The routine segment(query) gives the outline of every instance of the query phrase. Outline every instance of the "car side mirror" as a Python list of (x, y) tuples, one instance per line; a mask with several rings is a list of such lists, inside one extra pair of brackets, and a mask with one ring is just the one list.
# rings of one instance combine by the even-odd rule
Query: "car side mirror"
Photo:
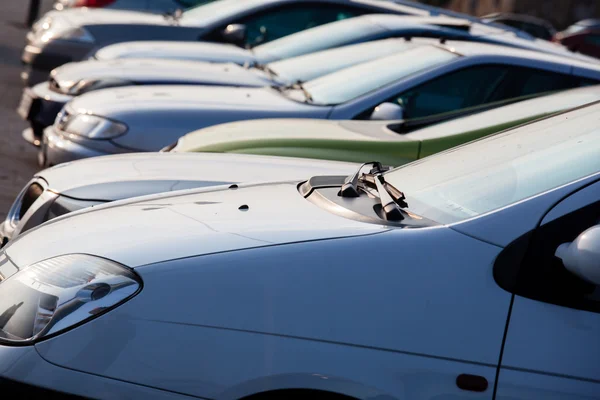
[(246, 25), (242, 24), (229, 24), (225, 29), (222, 34), (222, 36), (225, 41), (239, 46), (243, 46), (245, 44), (247, 35), (247, 29)]
[(398, 104), (389, 102), (386, 102), (381, 104), (376, 107), (370, 117), (370, 120), (400, 120), (404, 119), (404, 108)]
[(582, 233), (572, 243), (564, 243), (559, 246), (555, 252), (555, 256), (561, 259), (566, 269), (570, 272), (584, 280), (595, 285), (600, 286), (600, 224), (588, 229)]

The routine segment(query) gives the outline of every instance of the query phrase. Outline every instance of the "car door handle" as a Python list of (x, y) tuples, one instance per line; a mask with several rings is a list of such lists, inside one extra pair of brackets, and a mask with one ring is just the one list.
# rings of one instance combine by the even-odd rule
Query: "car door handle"
[(487, 390), (488, 386), (488, 382), (486, 378), (481, 376), (468, 374), (460, 374), (456, 380), (456, 384), (460, 389), (469, 391), (478, 392), (483, 392)]

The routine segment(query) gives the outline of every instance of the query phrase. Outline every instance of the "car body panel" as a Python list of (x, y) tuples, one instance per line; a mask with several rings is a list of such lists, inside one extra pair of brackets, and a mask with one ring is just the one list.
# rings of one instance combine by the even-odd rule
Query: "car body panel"
[(61, 165), (37, 173), (32, 182), (28, 183), (23, 190), (27, 189), (31, 183), (40, 184), (44, 191), (33, 203), (21, 218), (14, 220), (11, 216), (19, 215), (23, 201), (19, 195), (9, 211), (9, 216), (0, 226), (0, 246), (49, 219), (48, 210), (58, 197), (65, 197), (75, 202), (71, 207), (77, 209), (132, 197), (179, 190), (245, 182), (300, 179), (325, 173), (335, 175), (352, 175), (358, 166), (350, 163), (275, 157), (265, 157), (249, 155), (218, 154), (184, 154), (142, 153), (91, 158)]
[(267, 86), (274, 83), (266, 75), (257, 70), (250, 70), (234, 64), (214, 64), (177, 60), (125, 59), (127, 60), (101, 61), (88, 61), (63, 65), (52, 72), (51, 77), (58, 83), (75, 83), (82, 80), (91, 81), (99, 79), (117, 79), (131, 82), (134, 84), (171, 83), (241, 86), (256, 87)]
[(372, 159), (397, 166), (500, 131), (558, 112), (600, 100), (600, 91), (598, 86), (571, 90), (523, 101), (415, 130), (408, 133), (398, 133), (392, 128), (401, 129), (403, 121), (327, 121), (302, 119), (262, 120), (235, 122), (206, 128), (183, 136), (171, 152), (213, 152), (276, 155), (327, 159), (356, 162)]
[[(96, 226), (96, 233), (104, 232), (106, 240), (102, 245), (102, 256), (132, 267), (177, 257), (196, 255), (200, 247), (207, 253), (230, 251), (235, 249), (268, 246), (284, 243), (377, 233), (386, 230), (383, 226), (365, 224), (333, 215), (306, 201), (297, 190), (298, 181), (267, 186), (240, 186), (238, 190), (219, 187), (206, 189), (199, 200), (194, 200), (193, 189), (188, 196), (185, 191), (165, 202), (160, 200), (160, 195), (146, 201), (141, 198), (116, 202), (93, 208), (89, 213), (79, 212), (47, 222), (44, 231), (36, 228), (7, 245), (6, 252), (19, 265), (28, 265), (38, 257), (48, 258), (58, 255), (57, 250), (70, 252), (77, 248), (81, 252), (90, 254), (99, 251), (99, 242), (91, 243), (78, 231), (85, 226)], [(256, 229), (256, 218), (275, 217), (279, 212), (284, 217), (287, 207), (279, 207), (284, 203), (297, 208), (293, 218), (306, 224), (311, 229), (300, 229), (281, 234), (278, 227), (280, 223), (289, 225), (289, 221), (283, 218), (278, 222), (262, 224), (260, 229)], [(23, 258), (20, 242), (23, 237), (33, 238), (39, 234), (43, 236), (34, 254)], [(165, 245), (164, 238), (175, 237), (184, 230), (187, 235), (174, 246)], [(120, 224), (104, 223), (109, 214), (117, 221), (125, 217), (133, 221), (126, 227)], [(149, 246), (149, 251), (134, 255), (129, 250), (138, 246)], [(159, 238), (149, 226), (158, 222), (162, 226)], [(74, 214), (79, 216), (71, 221), (80, 228), (68, 228), (64, 225)], [(72, 244), (71, 250), (57, 248), (58, 242)], [(253, 205), (249, 213), (239, 208), (249, 204)], [(107, 213), (95, 213), (102, 208), (111, 208)], [(252, 202), (260, 192), (261, 202)], [(267, 192), (269, 201), (261, 197)], [(52, 231), (57, 233), (47, 236)], [(125, 206), (117, 208), (120, 203)]]
[[(83, 111), (128, 122), (130, 133), (111, 140), (124, 149), (144, 151), (156, 151), (175, 141), (181, 136), (202, 125), (212, 125), (238, 119), (248, 119), (280, 116), (285, 117), (303, 115), (307, 118), (326, 118), (331, 108), (298, 103), (286, 98), (273, 89), (267, 88), (245, 88), (194, 86), (142, 86), (100, 90), (75, 98), (68, 106), (71, 110)], [(144, 130), (142, 141), (134, 128), (148, 122), (148, 116), (138, 111), (142, 106), (144, 110), (152, 110), (154, 123)], [(178, 121), (175, 125), (171, 121)]]
[[(231, 183), (299, 179), (325, 172), (335, 175), (349, 175), (357, 169), (357, 164), (336, 162), (276, 157), (267, 157), (243, 155), (143, 153), (134, 154), (116, 155), (75, 161), (41, 171), (35, 175), (45, 180), (52, 191), (70, 197), (81, 199), (100, 199), (104, 201), (113, 201), (141, 195), (184, 189), (189, 187), (178, 187), (178, 184), (193, 184), (197, 187)], [(155, 181), (169, 185), (163, 191), (151, 188)], [(146, 190), (135, 187), (138, 182), (149, 186)], [(112, 184), (120, 186), (113, 189)]]
[(228, 44), (201, 42), (197, 43), (191, 42), (167, 41), (129, 41), (131, 42), (118, 43), (103, 47), (95, 52), (94, 58), (98, 60), (109, 60), (133, 58), (169, 59), (173, 59), (216, 62), (230, 62), (242, 65), (246, 63), (255, 63), (256, 59), (251, 50), (240, 48), (236, 46)]
[[(320, 388), (361, 398), (377, 397), (403, 399), (408, 392), (413, 397), (460, 397), (465, 393), (455, 385), (456, 375), (467, 373), (483, 376), (493, 383), (511, 295), (495, 286), (491, 272), (491, 263), (500, 249), (444, 228), (421, 229), (398, 229), (377, 235), (276, 246), (267, 250), (273, 257), (265, 257), (267, 248), (212, 255), (136, 268), (144, 281), (144, 296), (132, 300), (103, 319), (98, 319), (55, 339), (35, 345), (42, 357), (53, 363), (72, 369), (209, 398), (239, 398), (256, 393), (255, 386), (262, 386), (260, 392), (285, 385), (308, 385), (318, 379)], [(477, 399), (492, 399), (492, 388), (472, 395)], [(297, 226), (295, 213), (286, 212), (286, 226)], [(154, 360), (153, 364), (130, 364), (143, 355)], [(197, 312), (189, 313), (173, 304), (193, 304)], [(385, 250), (391, 247), (402, 262), (395, 263)], [(152, 345), (154, 337), (179, 338)], [(367, 282), (359, 291), (352, 282)], [(368, 283), (377, 281), (376, 295)], [(177, 294), (170, 295), (173, 285), (178, 287)], [(99, 329), (117, 325), (120, 329)], [(286, 381), (285, 375), (299, 380)]]

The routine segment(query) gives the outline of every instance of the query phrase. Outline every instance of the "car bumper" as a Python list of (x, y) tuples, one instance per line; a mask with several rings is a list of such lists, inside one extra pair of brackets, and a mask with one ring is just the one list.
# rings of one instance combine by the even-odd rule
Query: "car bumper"
[(37, 146), (40, 145), (43, 134), (43, 130), (54, 123), (57, 115), (66, 103), (72, 99), (72, 96), (57, 93), (51, 90), (49, 82), (43, 82), (31, 88), (24, 88), (17, 112), (22, 118), (30, 123), (31, 127), (22, 133), (25, 140)]
[(98, 376), (60, 367), (50, 363), (42, 358), (34, 346), (19, 347), (5, 346), (0, 345), (0, 389), (5, 393), (10, 393), (7, 398), (39, 399), (58, 399), (107, 398), (133, 398), (156, 399), (163, 398), (168, 400), (189, 399), (189, 397), (179, 395), (169, 392)]
[(84, 140), (78, 141), (70, 140), (68, 136), (56, 130), (53, 125), (44, 130), (43, 138), (38, 155), (38, 161), (41, 167), (47, 167), (80, 159), (113, 154), (122, 153), (115, 145), (107, 147), (114, 147), (114, 151), (106, 150), (100, 150), (92, 148), (93, 143), (86, 144), (92, 140)]
[(48, 79), (50, 71), (60, 66), (69, 62), (83, 60), (94, 48), (93, 44), (75, 42), (60, 40), (55, 40), (45, 44), (42, 48), (31, 44), (27, 44), (24, 49), (21, 58), (22, 63), (25, 65), (25, 69), (21, 76), (23, 83), (27, 86), (35, 85)]

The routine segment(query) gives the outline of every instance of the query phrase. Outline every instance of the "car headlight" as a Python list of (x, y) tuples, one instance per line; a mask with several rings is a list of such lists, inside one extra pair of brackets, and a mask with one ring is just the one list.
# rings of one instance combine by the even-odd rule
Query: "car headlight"
[(56, 335), (88, 321), (122, 304), (136, 295), (142, 289), (142, 281), (132, 270), (112, 261), (89, 255), (72, 254), (60, 256), (39, 262), (24, 268), (0, 283), (0, 341), (9, 344), (30, 344)]
[(92, 91), (106, 88), (119, 87), (133, 85), (133, 82), (122, 79), (116, 78), (102, 78), (104, 79), (90, 80), (81, 80), (76, 83), (69, 88), (68, 93), (69, 95), (76, 96)]
[(90, 114), (70, 114), (63, 109), (56, 118), (55, 126), (62, 131), (91, 139), (103, 140), (115, 138), (126, 133), (128, 129), (125, 124), (102, 117)]

